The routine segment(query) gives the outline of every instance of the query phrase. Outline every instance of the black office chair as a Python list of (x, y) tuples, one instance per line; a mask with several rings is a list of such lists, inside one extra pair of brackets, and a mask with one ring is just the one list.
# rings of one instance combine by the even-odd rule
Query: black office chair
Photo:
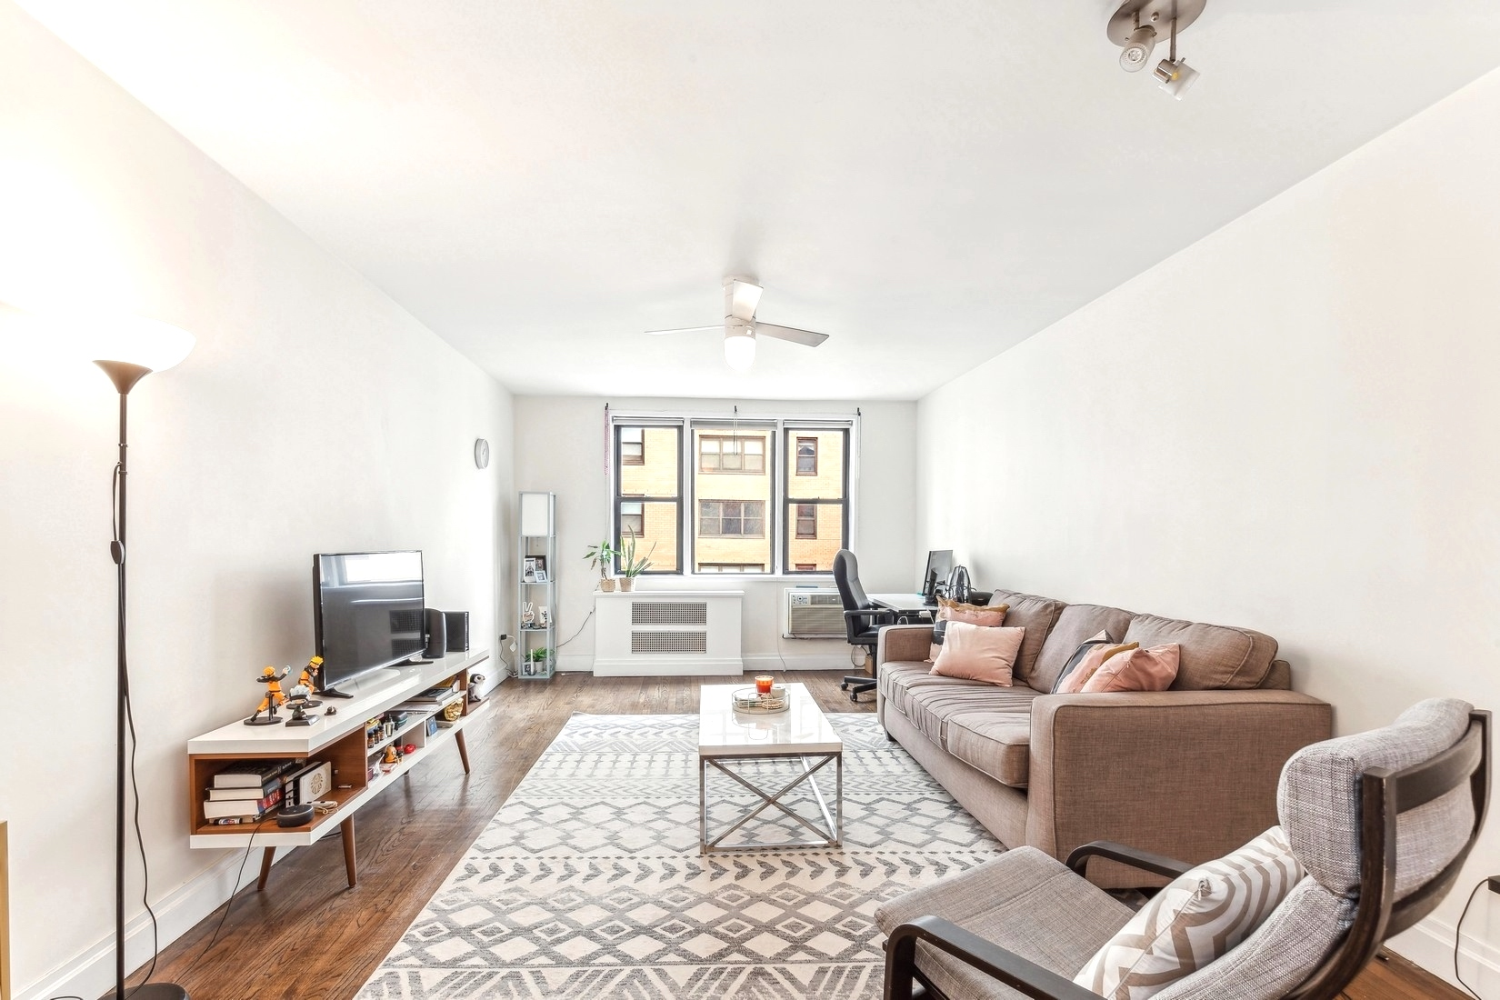
[[(867, 647), (873, 664), (879, 637), (879, 627), (896, 623), (895, 611), (876, 607), (866, 594), (859, 580), (857, 560), (851, 551), (844, 549), (836, 554), (833, 561), (833, 573), (844, 611), (847, 641), (850, 645)], [(840, 686), (842, 690), (849, 691), (851, 700), (857, 702), (860, 693), (874, 689), (877, 685), (876, 678), (863, 675), (844, 676)]]

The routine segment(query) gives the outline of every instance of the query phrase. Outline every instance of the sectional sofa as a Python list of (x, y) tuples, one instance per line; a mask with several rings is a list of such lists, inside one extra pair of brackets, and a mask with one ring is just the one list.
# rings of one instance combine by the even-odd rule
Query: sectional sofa
[[(1095, 840), (1111, 840), (1194, 863), (1225, 855), (1276, 823), (1276, 788), (1282, 765), (1296, 750), (1331, 736), (1331, 706), (1291, 690), (1291, 666), (1278, 658), (1275, 639), (1254, 630), (1185, 621), (998, 590), (989, 603), (1010, 605), (1004, 625), (1027, 628), (1015, 666), (1014, 687), (930, 675), (931, 626), (899, 625), (882, 629), (877, 650), (877, 712), (884, 727), (957, 801), (1007, 847), (1029, 845), (1063, 861), (1074, 847)], [(1179, 674), (1171, 689), (1165, 692), (1051, 695), (1057, 677), (1081, 643), (1103, 630), (1114, 640), (1150, 646), (1172, 642), (1181, 645)], [(1124, 887), (1161, 883), (1130, 868), (1094, 858), (1087, 874), (1102, 887)]]

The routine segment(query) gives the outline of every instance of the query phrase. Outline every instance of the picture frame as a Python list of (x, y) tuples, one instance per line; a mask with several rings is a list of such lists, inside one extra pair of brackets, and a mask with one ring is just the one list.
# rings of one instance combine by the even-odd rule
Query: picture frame
[(523, 582), (534, 582), (535, 573), (537, 568), (537, 557), (532, 556), (528, 556), (523, 558)]
[(549, 582), (547, 571), (541, 568), (535, 570), (532, 578), (532, 582), (539, 583), (545, 583)]

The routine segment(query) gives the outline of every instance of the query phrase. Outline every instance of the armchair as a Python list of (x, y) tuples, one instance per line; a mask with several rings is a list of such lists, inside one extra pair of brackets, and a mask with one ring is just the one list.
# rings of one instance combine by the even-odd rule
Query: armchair
[[(1484, 822), (1489, 784), (1490, 714), (1453, 700), (1432, 700), (1415, 706), (1386, 728), (1308, 746), (1288, 761), (1282, 773), (1277, 809), (1293, 853), (1308, 873), (1245, 942), (1155, 994), (1161, 1000), (1275, 1000), (1335, 1000), (1375, 954), (1382, 942), (1430, 914), (1451, 890)], [(887, 933), (885, 1000), (910, 1000), (914, 997), (1062, 1000), (1097, 1000), (1096, 995), (1071, 979), (1132, 915), (1129, 909), (1082, 877), (1091, 858), (1128, 864), (1171, 879), (1190, 871), (1189, 864), (1100, 841), (1073, 850), (1065, 865), (1032, 848), (1020, 848), (959, 875), (900, 896), (877, 911), (876, 920)]]

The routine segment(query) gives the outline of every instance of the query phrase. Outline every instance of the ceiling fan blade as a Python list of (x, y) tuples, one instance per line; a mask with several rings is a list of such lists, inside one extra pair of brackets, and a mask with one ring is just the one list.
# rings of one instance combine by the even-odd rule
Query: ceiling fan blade
[(817, 347), (827, 340), (829, 335), (800, 329), (758, 322), (755, 326), (755, 330), (758, 335), (774, 338), (810, 347)]
[(703, 326), (687, 328), (681, 328), (658, 330), (650, 330), (644, 332), (648, 335), (655, 336), (683, 333), (714, 331), (723, 331), (723, 324), (716, 324), (711, 326)]
[(753, 319), (763, 290), (761, 286), (740, 278), (730, 278), (725, 281), (726, 303), (726, 317), (730, 316), (747, 321)]

